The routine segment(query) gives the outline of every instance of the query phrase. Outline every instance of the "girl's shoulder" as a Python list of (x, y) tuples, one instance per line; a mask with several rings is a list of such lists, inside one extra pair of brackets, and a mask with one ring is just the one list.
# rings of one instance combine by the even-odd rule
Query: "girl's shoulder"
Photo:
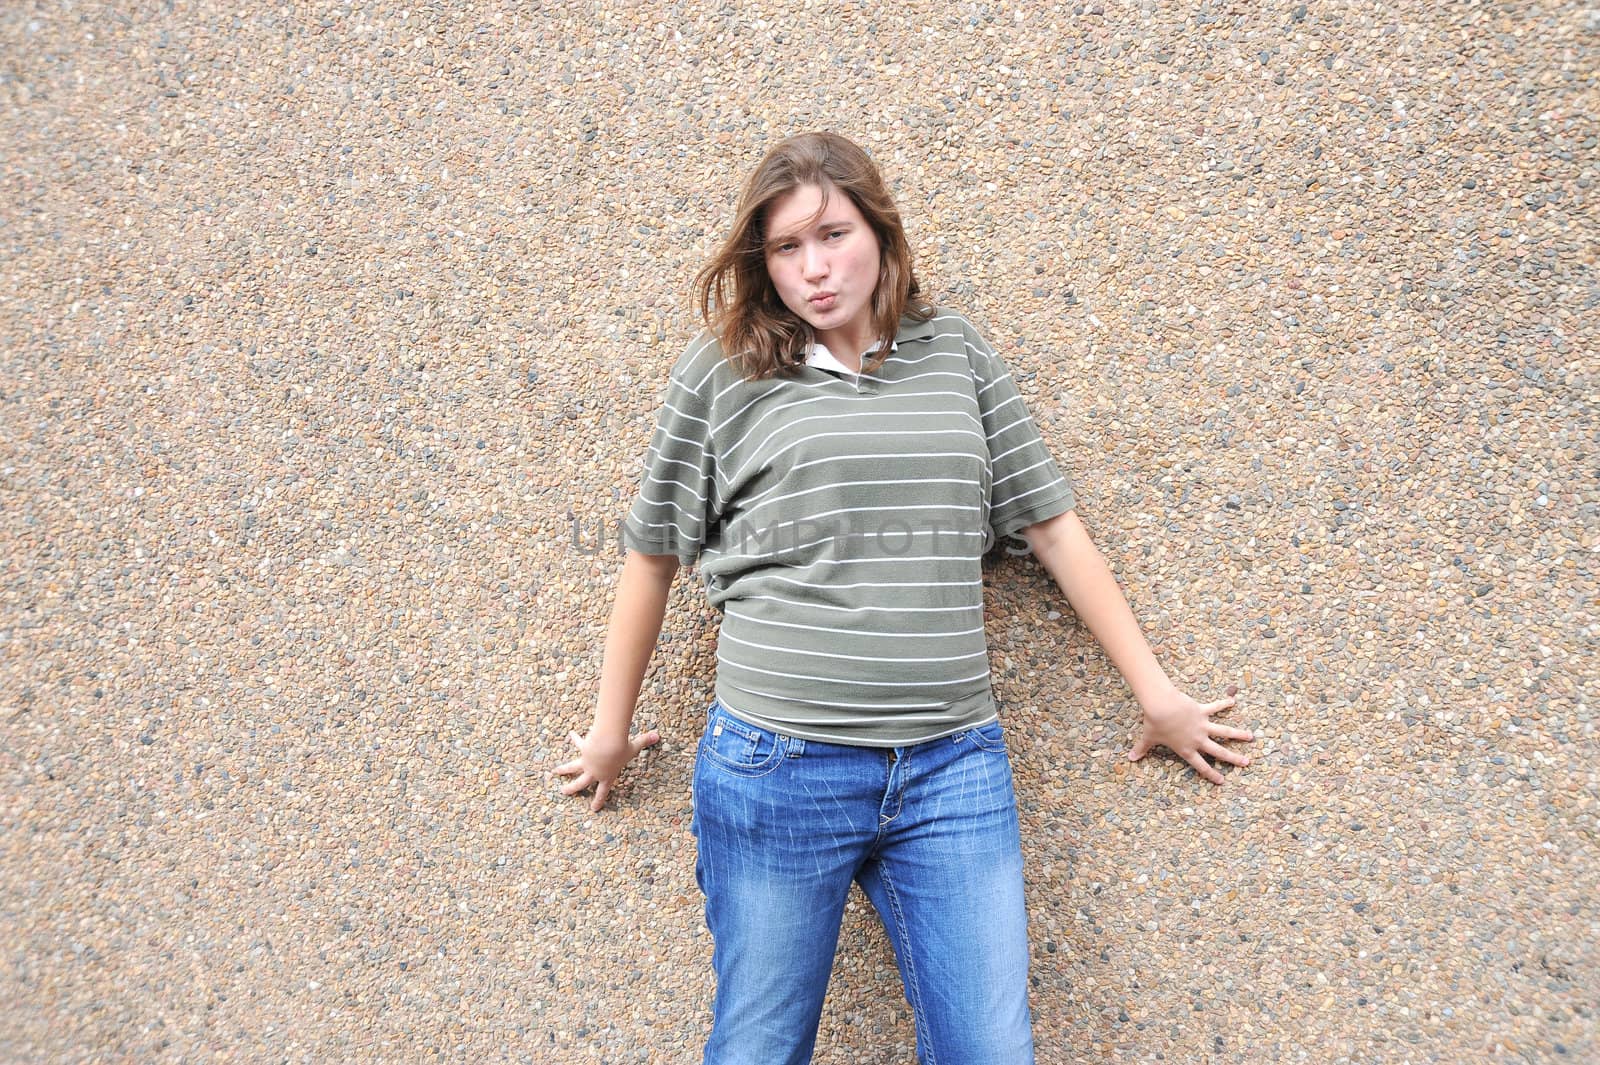
[(925, 317), (910, 311), (902, 318), (902, 333), (961, 334), (968, 337), (978, 336), (979, 332), (970, 315), (961, 308), (947, 304), (927, 304)]
[(701, 383), (716, 376), (719, 370), (728, 370), (728, 361), (721, 342), (717, 335), (708, 328), (703, 328), (689, 342), (676, 359), (670, 370), (671, 376), (696, 389)]

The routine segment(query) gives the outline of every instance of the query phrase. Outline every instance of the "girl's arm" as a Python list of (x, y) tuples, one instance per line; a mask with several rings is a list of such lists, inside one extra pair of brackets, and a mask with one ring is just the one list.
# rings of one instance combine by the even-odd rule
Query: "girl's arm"
[(1224, 726), (1208, 719), (1211, 714), (1234, 705), (1236, 688), (1230, 685), (1226, 698), (1203, 705), (1179, 690), (1160, 667), (1112, 573), (1074, 510), (1024, 528), (1020, 533), (1129, 684), (1144, 713), (1142, 734), (1127, 756), (1136, 761), (1155, 746), (1167, 746), (1213, 784), (1223, 784), (1223, 776), (1203, 758), (1203, 753), (1238, 766), (1249, 765), (1249, 758), (1222, 746), (1217, 739), (1252, 741), (1253, 735), (1246, 730)]
[(668, 596), (679, 562), (674, 555), (648, 555), (629, 549), (620, 575), (603, 654), (597, 707), (594, 720), (586, 737), (580, 739), (575, 731), (568, 736), (579, 752), (576, 758), (555, 768), (555, 774), (577, 776), (560, 788), (563, 795), (575, 795), (593, 784), (597, 787), (590, 809), (599, 812), (623, 767), (643, 748), (659, 742), (660, 734), (654, 729), (633, 740), (629, 734), (642, 681), (662, 628)]

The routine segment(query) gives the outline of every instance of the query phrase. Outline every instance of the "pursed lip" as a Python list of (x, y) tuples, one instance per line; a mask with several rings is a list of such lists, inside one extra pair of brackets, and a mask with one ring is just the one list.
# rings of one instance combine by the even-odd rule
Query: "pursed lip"
[(809, 298), (809, 302), (818, 302), (822, 300), (836, 296), (838, 294), (834, 292), (821, 292)]

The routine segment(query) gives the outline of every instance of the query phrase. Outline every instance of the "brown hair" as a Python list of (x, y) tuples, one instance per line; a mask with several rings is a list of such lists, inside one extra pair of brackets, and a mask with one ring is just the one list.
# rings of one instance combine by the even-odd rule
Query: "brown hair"
[[(812, 327), (786, 307), (767, 273), (765, 240), (768, 217), (773, 203), (800, 185), (818, 185), (826, 193), (835, 188), (847, 194), (876, 234), (880, 252), (880, 275), (871, 300), (872, 325), (876, 336), (892, 341), (905, 314), (926, 322), (936, 310), (923, 296), (912, 269), (912, 257), (898, 212), (875, 164), (859, 146), (834, 132), (810, 132), (788, 138), (771, 148), (744, 185), (731, 234), (694, 280), (694, 293), (700, 314), (722, 345), (725, 356), (741, 363), (746, 379), (757, 380), (795, 373), (805, 346), (814, 340)], [(863, 359), (862, 372), (875, 371), (890, 354), (888, 343)]]

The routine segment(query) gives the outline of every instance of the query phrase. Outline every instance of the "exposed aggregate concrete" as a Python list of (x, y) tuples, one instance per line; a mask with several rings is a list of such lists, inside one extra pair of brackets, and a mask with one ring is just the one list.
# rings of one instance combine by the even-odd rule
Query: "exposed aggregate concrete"
[[(778, 137), (832, 127), (868, 146), (894, 186), (928, 288), (975, 319), (1005, 356), (1079, 495), (1080, 511), (1171, 675), (1203, 699), (1236, 682), (1253, 764), (1215, 789), (1171, 756), (1126, 763), (1138, 716), (1127, 687), (1033, 559), (1005, 558), (989, 575), (991, 658), (1024, 818), (1039, 1061), (1582, 1062), (1600, 1057), (1600, 771), (1596, 767), (1597, 520), (1596, 11), (1579, 4), (926, 4), (417, 3), (229, 6), (20, 2), (0, 8), (0, 417), (0, 740), (0, 1058), (11, 1061), (698, 1062), (713, 988), (689, 827), (691, 762), (714, 676), (715, 619), (693, 574), (680, 574), (636, 722), (665, 733), (598, 816), (548, 774), (591, 717), (625, 514), (671, 363), (695, 330), (687, 284), (730, 220), (739, 180)], [(914, 1061), (914, 1035), (887, 940), (859, 892), (848, 914), (815, 1060), (856, 1065)]]

